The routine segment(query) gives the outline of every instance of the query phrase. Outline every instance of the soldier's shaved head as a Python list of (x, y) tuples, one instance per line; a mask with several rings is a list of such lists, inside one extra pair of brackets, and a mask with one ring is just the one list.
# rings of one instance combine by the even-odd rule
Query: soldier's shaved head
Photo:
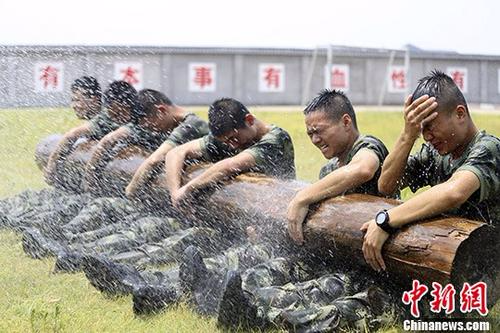
[(139, 103), (144, 111), (145, 115), (152, 115), (155, 111), (155, 106), (160, 105), (165, 105), (169, 106), (173, 105), (172, 101), (163, 93), (156, 90), (150, 89), (144, 89), (138, 92), (138, 97)]
[(246, 107), (240, 102), (231, 98), (223, 98), (213, 102), (208, 111), (209, 127), (210, 130), (214, 136), (221, 136), (232, 130), (245, 127), (245, 116), (250, 113)]
[(313, 112), (320, 111), (324, 112), (329, 116), (331, 120), (337, 122), (341, 119), (344, 114), (348, 114), (352, 121), (354, 128), (357, 129), (356, 116), (354, 110), (350, 101), (347, 97), (342, 91), (336, 90), (324, 89), (307, 105), (303, 112), (306, 116)]
[(97, 97), (100, 99), (102, 95), (101, 87), (96, 78), (89, 76), (84, 76), (77, 79), (72, 83), (71, 88), (72, 93), (77, 90), (80, 90), (84, 96), (89, 97)]
[(135, 122), (144, 115), (144, 113), (138, 101), (138, 94), (135, 88), (130, 84), (124, 81), (113, 81), (109, 86), (104, 95), (104, 104), (107, 109), (113, 104), (117, 104), (129, 108), (131, 113), (132, 121)]
[(468, 107), (465, 98), (460, 90), (451, 77), (438, 70), (434, 70), (428, 75), (419, 80), (419, 82), (415, 90), (412, 95), (412, 102), (422, 96), (427, 95), (430, 97), (435, 97), (438, 104), (438, 111), (450, 113), (459, 105), (463, 105), (468, 112)]

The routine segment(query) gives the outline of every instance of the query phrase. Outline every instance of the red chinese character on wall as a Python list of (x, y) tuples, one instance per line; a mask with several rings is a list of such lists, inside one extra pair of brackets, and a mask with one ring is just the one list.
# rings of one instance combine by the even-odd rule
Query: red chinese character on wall
[(464, 90), (464, 84), (465, 74), (461, 71), (457, 70), (450, 72), (450, 75), (453, 80), (458, 87), (462, 90)]
[(340, 70), (339, 68), (336, 68), (332, 71), (331, 76), (331, 87), (339, 89), (340, 88), (346, 88), (347, 85), (345, 72)]
[(392, 73), (391, 77), (393, 84), (394, 89), (401, 90), (407, 89), (406, 88), (406, 80), (405, 71), (403, 70), (394, 70)]
[(486, 294), (487, 290), (487, 285), (483, 282), (477, 282), (471, 286), (469, 283), (465, 283), (460, 293), (460, 304), (461, 302), (460, 310), (464, 313), (471, 312), (475, 310), (479, 313), (484, 316), (488, 314), (487, 303), (487, 298)]
[(195, 72), (194, 83), (201, 88), (203, 88), (207, 86), (211, 86), (213, 81), (211, 74), (211, 68), (209, 67), (199, 66), (201, 67), (195, 67), (194, 70)]
[(51, 65), (47, 65), (47, 66), (42, 68), (41, 70), (41, 74), (39, 78), (42, 82), (43, 88), (46, 89), (50, 86), (52, 86), (52, 88), (56, 88), (58, 85), (58, 79), (59, 81), (58, 74), (59, 70)]
[(269, 67), (265, 69), (264, 70), (264, 79), (266, 82), (267, 87), (272, 88), (270, 87), (279, 88), (280, 86), (280, 75), (281, 71), (278, 69), (273, 67)]
[(436, 313), (440, 313), (442, 309), (446, 310), (446, 313), (449, 314), (455, 311), (455, 297), (456, 291), (453, 285), (447, 284), (444, 288), (440, 283), (432, 282), (433, 289), (430, 294), (433, 296), (433, 300), (430, 302), (431, 310)]
[(404, 292), (402, 298), (402, 302), (407, 305), (411, 305), (410, 309), (411, 315), (417, 318), (421, 315), (420, 314), (418, 306), (418, 303), (422, 298), (428, 291), (428, 287), (422, 284), (417, 280), (413, 280), (412, 286), (412, 290)]
[(137, 75), (139, 71), (136, 69), (130, 66), (129, 66), (124, 69), (121, 70), (122, 78), (122, 80), (132, 85), (134, 85), (140, 82), (138, 78), (135, 76)]

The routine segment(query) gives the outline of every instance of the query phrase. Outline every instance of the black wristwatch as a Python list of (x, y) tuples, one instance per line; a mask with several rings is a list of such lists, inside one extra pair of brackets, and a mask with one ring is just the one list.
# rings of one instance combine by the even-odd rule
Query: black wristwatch
[(391, 235), (395, 233), (398, 229), (393, 227), (389, 224), (390, 218), (389, 220), (389, 215), (386, 209), (384, 209), (376, 214), (375, 221), (378, 227), (379, 227), (383, 230)]

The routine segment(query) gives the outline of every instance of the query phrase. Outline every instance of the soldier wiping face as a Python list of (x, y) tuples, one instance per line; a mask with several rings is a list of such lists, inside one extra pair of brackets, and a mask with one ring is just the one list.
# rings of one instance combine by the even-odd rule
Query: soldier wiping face
[(422, 105), (426, 105), (436, 101), (438, 107), (422, 123), (421, 129), (424, 140), (428, 142), (437, 150), (440, 155), (452, 154), (458, 157), (464, 149), (459, 149), (463, 144), (468, 129), (467, 125), (470, 120), (467, 104), (463, 95), (459, 89), (453, 82), (451, 78), (444, 75), (439, 77), (440, 84), (437, 83), (437, 79), (421, 81), (412, 95), (411, 102), (424, 98), (429, 97)]

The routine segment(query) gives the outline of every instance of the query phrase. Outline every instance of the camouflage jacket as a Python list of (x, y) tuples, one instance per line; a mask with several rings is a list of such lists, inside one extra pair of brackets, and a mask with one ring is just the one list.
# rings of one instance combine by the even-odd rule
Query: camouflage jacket
[(456, 171), (467, 170), (475, 174), (480, 182), (480, 188), (460, 207), (449, 212), (454, 215), (458, 215), (492, 224), (498, 225), (500, 217), (500, 140), (496, 137), (482, 132), (477, 133), (459, 158), (454, 160), (450, 154), (442, 156), (428, 143), (424, 143), (419, 152), (409, 157), (402, 181), (403, 186), (409, 186), (413, 193), (420, 188), (428, 185), (432, 186), (448, 181)]
[[(377, 183), (381, 173), (381, 167), (383, 162), (388, 154), (388, 151), (383, 142), (372, 136), (366, 135), (360, 135), (353, 145), (347, 156), (345, 164), (348, 164), (357, 153), (362, 149), (369, 149), (375, 153), (379, 160), (379, 167), (371, 180), (355, 188), (349, 190), (344, 194), (359, 193), (375, 195), (379, 195)], [(338, 158), (334, 157), (328, 161), (326, 165), (321, 168), (319, 178), (321, 179), (340, 167)]]
[(121, 126), (114, 122), (109, 116), (106, 111), (102, 111), (90, 120), (89, 121), (89, 126), (90, 130), (89, 137), (95, 140), (99, 140), (109, 133), (119, 128)]
[(234, 150), (218, 140), (211, 134), (204, 136), (200, 141), (200, 146), (204, 159), (211, 162), (216, 162), (243, 152), (251, 154), (255, 159), (255, 167), (249, 171), (261, 173), (278, 178), (291, 179), (295, 178), (294, 150), (291, 138), (286, 131), (276, 126), (272, 125), (271, 130), (260, 139), (260, 140), (244, 150)]
[(159, 146), (165, 142), (169, 143), (173, 146), (177, 146), (208, 134), (208, 126), (206, 122), (193, 113), (188, 113), (180, 123), (172, 130), (168, 132), (158, 132), (147, 129), (137, 124), (127, 124), (126, 126), (131, 132), (130, 138), (128, 140), (130, 144), (138, 144), (150, 150), (156, 150)]

